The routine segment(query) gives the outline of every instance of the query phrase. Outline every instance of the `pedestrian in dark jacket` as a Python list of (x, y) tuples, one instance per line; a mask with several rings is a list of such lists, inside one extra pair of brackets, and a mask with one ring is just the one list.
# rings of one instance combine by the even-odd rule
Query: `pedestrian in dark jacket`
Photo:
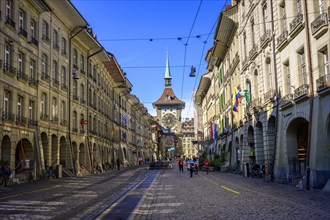
[(117, 162), (117, 169), (120, 170), (120, 159), (118, 158), (116, 162)]

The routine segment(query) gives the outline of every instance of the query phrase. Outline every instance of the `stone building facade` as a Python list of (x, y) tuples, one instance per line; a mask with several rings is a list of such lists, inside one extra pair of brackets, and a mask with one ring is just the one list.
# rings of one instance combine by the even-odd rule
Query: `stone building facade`
[[(229, 168), (248, 174), (254, 164), (264, 168), (268, 181), (272, 178), (277, 181), (281, 181), (307, 188), (321, 189), (325, 187), (330, 177), (330, 153), (329, 149), (330, 139), (329, 54), (329, 1), (285, 1), (269, 0), (261, 1), (246, 0), (235, 2), (222, 13), (217, 29), (221, 42), (224, 46), (221, 51), (227, 53), (222, 58), (221, 53), (217, 53), (219, 38), (215, 36), (214, 46), (210, 51), (208, 62), (213, 67), (209, 69), (208, 75), (217, 68), (223, 68), (225, 81), (222, 86), (226, 88), (226, 81), (231, 81), (245, 97), (238, 107), (238, 112), (230, 111), (223, 113), (228, 120), (224, 124), (217, 120), (217, 113), (211, 113), (207, 119), (219, 124), (220, 136), (208, 144), (224, 143)], [(238, 28), (233, 37), (238, 41), (237, 60), (231, 52), (237, 45), (234, 40), (228, 45), (225, 41), (228, 31), (234, 29), (220, 25), (224, 21), (223, 16), (237, 7), (238, 19), (230, 18)], [(221, 94), (221, 84), (218, 90), (213, 91), (211, 86), (203, 86), (203, 77), (199, 89), (196, 93), (195, 101), (203, 105), (205, 99), (212, 93)], [(230, 86), (225, 95), (225, 103), (232, 108), (233, 96), (233, 86)], [(239, 77), (237, 86), (235, 75), (227, 75), (227, 72), (235, 72), (234, 67), (238, 71)], [(215, 78), (210, 78), (209, 84), (215, 83)], [(206, 122), (205, 129), (209, 126)]]
[(132, 86), (112, 53), (107, 52), (97, 40), (88, 23), (68, 0), (58, 1), (28, 1), (6, 0), (0, 2), (0, 45), (1, 49), (0, 58), (0, 108), (1, 112), (0, 129), (0, 152), (1, 160), (9, 162), (10, 166), (18, 177), (28, 167), (35, 169), (37, 177), (42, 176), (46, 167), (51, 167), (61, 166), (67, 175), (75, 175), (87, 171), (94, 172), (97, 164), (112, 164), (118, 157), (125, 166), (138, 163), (137, 154), (147, 158), (153, 152), (149, 148), (155, 144), (151, 137), (151, 124), (152, 118), (143, 105), (138, 101), (132, 105), (128, 103)]

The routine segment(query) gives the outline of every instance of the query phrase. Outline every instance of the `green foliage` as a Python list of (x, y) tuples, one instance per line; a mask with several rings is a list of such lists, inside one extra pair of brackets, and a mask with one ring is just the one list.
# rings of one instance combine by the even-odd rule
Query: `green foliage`
[(205, 151), (203, 153), (199, 158), (199, 167), (203, 167), (205, 161), (207, 157), (207, 155)]
[(215, 167), (216, 165), (216, 160), (211, 160), (210, 163), (210, 167)]
[(221, 152), (219, 160), (220, 166), (224, 164), (226, 162), (226, 158), (227, 152), (226, 153), (224, 146), (221, 150)]
[(329, 154), (330, 152), (330, 144), (327, 144), (326, 146), (326, 150)]

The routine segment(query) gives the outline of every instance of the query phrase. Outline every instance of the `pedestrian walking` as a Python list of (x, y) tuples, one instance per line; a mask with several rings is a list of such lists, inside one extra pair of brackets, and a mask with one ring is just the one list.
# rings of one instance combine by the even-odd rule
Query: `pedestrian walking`
[(199, 175), (198, 174), (199, 163), (197, 158), (194, 158), (194, 169), (195, 175)]
[(180, 159), (178, 163), (179, 167), (179, 172), (182, 172), (180, 171), (185, 172), (183, 170), (183, 166), (184, 164), (182, 160)]
[(190, 177), (193, 177), (194, 167), (194, 161), (193, 160), (189, 160), (185, 163), (187, 163), (187, 168), (190, 172)]
[(207, 158), (204, 163), (204, 167), (206, 172), (207, 175), (209, 171), (209, 162)]
[(118, 158), (116, 162), (117, 162), (117, 169), (120, 170), (120, 159)]

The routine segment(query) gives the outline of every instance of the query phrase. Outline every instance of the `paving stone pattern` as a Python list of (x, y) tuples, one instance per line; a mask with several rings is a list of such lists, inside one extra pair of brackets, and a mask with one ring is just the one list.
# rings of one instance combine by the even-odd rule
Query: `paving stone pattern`
[(139, 207), (135, 210), (132, 219), (139, 220), (159, 220), (164, 219), (168, 220), (221, 219), (295, 219), (299, 220), (304, 219), (330, 219), (330, 194), (325, 192), (309, 191), (298, 189), (292, 186), (276, 183), (267, 183), (260, 179), (245, 178), (239, 175), (229, 173), (211, 172), (207, 175), (203, 171), (191, 178), (188, 172), (180, 173), (178, 167), (174, 165), (173, 170), (167, 170), (156, 179), (145, 196)]

